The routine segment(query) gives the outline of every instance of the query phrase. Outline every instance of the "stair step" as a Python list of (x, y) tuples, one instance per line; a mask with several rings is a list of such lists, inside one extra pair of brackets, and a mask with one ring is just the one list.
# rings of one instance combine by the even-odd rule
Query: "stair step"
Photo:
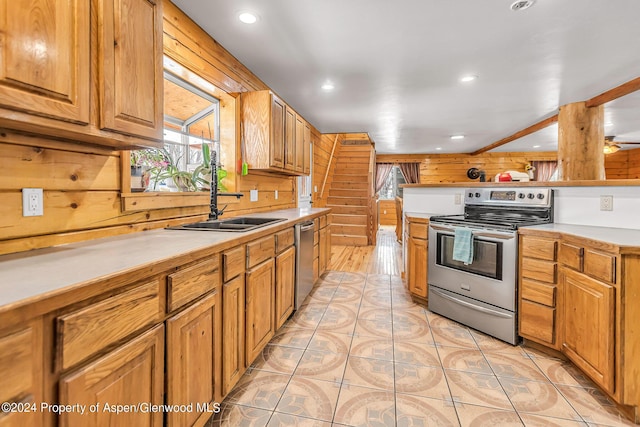
[(349, 183), (354, 182), (367, 182), (369, 178), (365, 175), (351, 174), (334, 174), (332, 178), (332, 186), (334, 182), (345, 182)]
[(332, 223), (343, 224), (353, 224), (358, 225), (358, 224), (362, 225), (367, 223), (367, 215), (342, 214), (338, 214), (332, 213)]
[(326, 207), (331, 208), (333, 216), (332, 217), (332, 223), (335, 215), (345, 214), (354, 215), (362, 215), (367, 216), (367, 212), (368, 208), (365, 206), (355, 206), (337, 205), (333, 205), (327, 204)]
[(332, 223), (331, 227), (331, 231), (332, 235), (346, 235), (363, 236), (367, 236), (367, 226), (364, 224), (353, 225), (349, 224), (338, 224)]
[(327, 199), (327, 204), (336, 205), (342, 205), (359, 206), (366, 207), (368, 202), (368, 197), (349, 197), (329, 196)]
[(333, 245), (344, 246), (368, 246), (368, 240), (366, 236), (342, 235), (336, 235), (332, 234), (331, 239), (332, 247)]
[(368, 196), (368, 189), (347, 189), (331, 188), (329, 192), (329, 196), (338, 197), (342, 197), (367, 198)]
[(336, 181), (334, 180), (331, 184), (331, 189), (352, 189), (356, 190), (361, 189), (368, 190), (368, 186), (369, 186), (368, 182), (362, 180), (353, 182), (347, 181)]

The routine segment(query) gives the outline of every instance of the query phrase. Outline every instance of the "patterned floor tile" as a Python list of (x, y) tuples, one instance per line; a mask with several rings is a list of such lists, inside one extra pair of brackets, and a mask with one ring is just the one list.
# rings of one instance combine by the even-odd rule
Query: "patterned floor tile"
[(387, 323), (392, 323), (392, 314), (391, 309), (374, 306), (364, 306), (360, 308), (358, 315), (358, 319), (367, 319), (374, 320)]
[(486, 353), (500, 353), (513, 354), (527, 356), (527, 355), (522, 346), (518, 345), (515, 346), (494, 338), (476, 330), (469, 330), (472, 336), (481, 350)]
[(573, 365), (570, 362), (552, 359), (535, 358), (533, 361), (552, 383), (573, 386), (595, 388), (594, 383), (583, 373)]
[(298, 364), (305, 350), (301, 349), (268, 344), (263, 350), (251, 366), (252, 368), (272, 372), (292, 375)]
[(462, 326), (461, 324), (455, 321), (430, 311), (427, 311), (426, 315), (429, 323), (430, 327), (435, 328), (454, 328)]
[(537, 366), (528, 356), (499, 353), (485, 353), (485, 356), (494, 372), (499, 377), (517, 378), (538, 381), (546, 381), (546, 378)]
[(395, 397), (393, 392), (362, 387), (355, 386), (348, 384), (343, 384), (341, 388), (336, 410), (333, 422), (350, 426), (391, 426), (395, 425), (396, 416), (395, 411)]
[(353, 333), (357, 336), (361, 336), (376, 337), (381, 338), (392, 339), (393, 335), (393, 327), (391, 322), (380, 321), (373, 319), (358, 319)]
[(406, 313), (402, 314), (395, 314), (393, 318), (394, 334), (394, 339), (398, 341), (407, 341), (409, 342), (418, 340), (424, 336), (431, 336), (429, 327), (423, 316), (410, 313)]
[(441, 365), (437, 350), (433, 343), (429, 344), (422, 343), (406, 342), (400, 341), (402, 342), (394, 342), (394, 359), (396, 363), (404, 363), (416, 365), (431, 366), (436, 366), (440, 367)]
[(513, 408), (502, 387), (498, 380), (495, 376), (470, 372), (449, 370), (445, 370), (445, 373), (453, 401), (463, 403), (481, 406), (485, 406), (499, 409), (512, 410)]
[(340, 281), (340, 285), (347, 284), (358, 284), (362, 283), (362, 284), (366, 283), (366, 274), (364, 273), (350, 272), (344, 272), (344, 273)]
[(587, 424), (581, 421), (573, 421), (542, 416), (523, 413), (520, 414), (520, 416), (526, 427), (587, 427)]
[(503, 410), (487, 407), (458, 403), (455, 405), (461, 426), (488, 427), (498, 426), (511, 427), (522, 427), (523, 423), (517, 413), (513, 410)]
[(479, 349), (475, 341), (468, 330), (464, 327), (456, 326), (458, 327), (435, 327), (431, 324), (431, 330), (433, 335), (433, 339), (437, 345), (442, 346), (459, 347), (464, 348)]
[(327, 330), (332, 332), (348, 334), (352, 334), (354, 329), (357, 316), (357, 307), (351, 305), (334, 303), (329, 305), (323, 317), (318, 326), (318, 330)]
[(359, 304), (362, 298), (362, 291), (359, 287), (344, 286), (340, 286), (335, 292), (331, 301), (333, 303), (335, 302), (342, 303)]
[(450, 369), (487, 374), (491, 375), (493, 372), (483, 353), (479, 350), (439, 346), (437, 350), (439, 354), (442, 365), (445, 369)]
[(350, 356), (347, 363), (343, 382), (353, 385), (393, 391), (394, 389), (394, 366), (392, 361), (356, 357)]
[(395, 389), (396, 393), (408, 394), (444, 400), (450, 400), (451, 398), (448, 385), (442, 368), (429, 366), (404, 364), (402, 363), (394, 363), (395, 373)]
[(276, 332), (270, 343), (275, 345), (291, 347), (295, 348), (306, 349), (315, 331), (311, 329), (299, 328), (290, 328), (285, 326)]
[(426, 426), (447, 427), (459, 426), (458, 419), (452, 402), (448, 401), (432, 399), (417, 396), (398, 394), (396, 398), (397, 427), (404, 427)]
[(362, 336), (354, 336), (351, 346), (350, 355), (352, 356), (383, 360), (394, 361), (394, 351), (393, 342), (391, 339)]
[(499, 379), (515, 409), (520, 413), (527, 413), (576, 421), (582, 421), (582, 419), (567, 401), (551, 383), (515, 378), (507, 378), (503, 377)]
[(562, 385), (556, 386), (560, 392), (576, 410), (589, 425), (593, 424), (607, 426), (633, 426), (634, 424), (619, 413), (616, 407), (603, 393), (596, 389), (590, 389), (579, 387), (573, 387)]
[(249, 370), (243, 376), (225, 400), (225, 402), (262, 409), (271, 410), (275, 408), (291, 378), (289, 375), (278, 374), (266, 371), (254, 370)]
[(384, 287), (389, 288), (391, 283), (390, 276), (386, 274), (367, 274), (366, 278), (366, 282), (367, 286)]
[(269, 410), (224, 403), (221, 406), (221, 411), (213, 416), (207, 423), (205, 427), (263, 427), (267, 424), (272, 414)]
[(306, 350), (301, 359), (294, 373), (294, 377), (298, 376), (336, 382), (342, 381), (348, 356), (347, 354)]
[(284, 413), (301, 417), (310, 418), (330, 422), (333, 418), (341, 385), (340, 383), (330, 382), (301, 377), (294, 377), (288, 385), (275, 411), (280, 413)]
[(332, 424), (329, 422), (313, 419), (295, 416), (289, 414), (279, 413), (275, 412), (269, 421), (266, 427), (331, 427)]
[(337, 353), (349, 353), (350, 348), (351, 346), (352, 336), (350, 335), (335, 333), (324, 330), (317, 330), (308, 345), (308, 349), (312, 350)]

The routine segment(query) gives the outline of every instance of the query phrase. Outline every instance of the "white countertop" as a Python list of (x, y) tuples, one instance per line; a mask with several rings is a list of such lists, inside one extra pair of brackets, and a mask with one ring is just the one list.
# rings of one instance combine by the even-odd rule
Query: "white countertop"
[[(0, 256), (0, 308), (5, 309), (10, 305), (16, 305), (36, 297), (40, 299), (64, 292), (75, 285), (102, 279), (136, 269), (144, 265), (165, 261), (192, 252), (209, 248), (218, 244), (241, 238), (245, 240), (262, 231), (281, 226), (287, 222), (281, 222), (243, 233), (159, 229), (63, 245), (42, 249)], [(292, 209), (248, 215), (256, 217), (285, 218), (291, 225), (311, 216), (316, 216), (330, 210), (322, 208), (312, 209)]]
[(520, 227), (524, 229), (543, 230), (553, 232), (568, 234), (608, 243), (623, 247), (640, 247), (640, 230), (608, 227), (590, 226), (556, 223), (527, 227)]

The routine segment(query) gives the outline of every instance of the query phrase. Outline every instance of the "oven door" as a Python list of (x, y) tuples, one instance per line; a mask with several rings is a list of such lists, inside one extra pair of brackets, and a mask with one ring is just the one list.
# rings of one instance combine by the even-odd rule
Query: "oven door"
[(473, 243), (474, 255), (472, 263), (466, 265), (461, 262), (453, 260), (453, 248), (455, 231), (453, 227), (432, 223), (429, 227), (428, 272), (428, 283), (443, 289), (511, 311), (516, 311), (516, 289), (517, 233), (513, 231), (499, 231), (487, 229), (473, 229)]

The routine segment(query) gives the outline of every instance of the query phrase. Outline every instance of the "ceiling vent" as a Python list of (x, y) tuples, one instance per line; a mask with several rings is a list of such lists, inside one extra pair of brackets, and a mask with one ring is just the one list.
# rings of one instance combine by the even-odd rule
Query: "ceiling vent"
[(527, 9), (531, 7), (535, 2), (535, 0), (518, 0), (511, 4), (510, 8), (514, 11), (519, 11)]
[(342, 145), (369, 145), (370, 143), (370, 141), (366, 140), (343, 140), (342, 143)]

